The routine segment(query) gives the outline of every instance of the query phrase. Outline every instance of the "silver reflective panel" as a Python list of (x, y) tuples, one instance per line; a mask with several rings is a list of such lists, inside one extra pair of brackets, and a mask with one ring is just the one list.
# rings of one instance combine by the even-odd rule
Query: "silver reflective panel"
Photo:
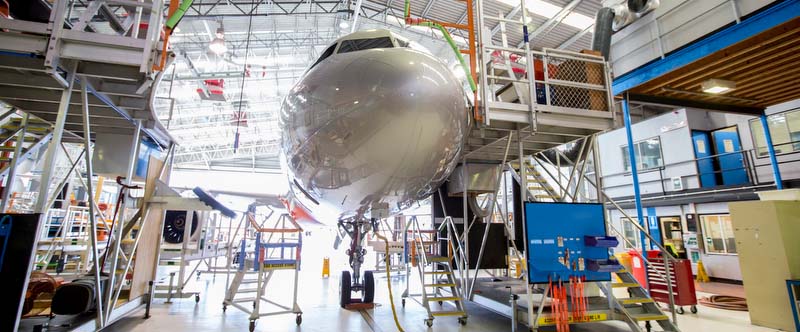
[(332, 55), (311, 68), (284, 99), (281, 111), (282, 142), (281, 157), (294, 196), (323, 222), (364, 215), (371, 209), (381, 206), (395, 213), (428, 196), (447, 178), (456, 164), (469, 127), (465, 96), (460, 83), (442, 62), (428, 54), (405, 47), (369, 49)]

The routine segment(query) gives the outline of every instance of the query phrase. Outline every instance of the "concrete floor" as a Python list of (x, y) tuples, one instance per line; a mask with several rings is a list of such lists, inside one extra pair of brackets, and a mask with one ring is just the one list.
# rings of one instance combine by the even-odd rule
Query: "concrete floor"
[[(299, 283), (301, 296), (297, 300), (304, 313), (302, 326), (296, 326), (294, 314), (259, 318), (255, 331), (397, 331), (392, 317), (385, 274), (376, 274), (376, 308), (372, 310), (354, 311), (343, 310), (338, 305), (338, 272), (346, 266), (345, 254), (332, 251), (330, 234), (321, 230), (305, 241), (303, 264)], [(229, 307), (223, 314), (222, 306), (225, 284), (225, 275), (204, 274), (189, 287), (201, 291), (201, 301), (196, 305), (193, 298), (176, 300), (171, 304), (165, 304), (163, 299), (155, 300), (149, 319), (143, 319), (143, 310), (138, 311), (114, 324), (107, 331), (248, 331), (248, 315), (238, 309)], [(469, 320), (466, 326), (459, 325), (455, 317), (442, 317), (435, 320), (432, 329), (425, 326), (426, 311), (416, 300), (409, 299), (405, 308), (400, 306), (400, 297), (405, 287), (405, 277), (392, 275), (392, 288), (400, 322), (405, 331), (511, 331), (511, 323), (509, 319), (474, 304), (468, 303)], [(775, 330), (750, 325), (747, 313), (714, 309), (700, 306), (698, 314), (679, 315), (678, 323), (682, 331), (766, 332)], [(288, 303), (291, 298), (292, 272), (284, 272), (268, 286), (268, 291), (282, 303)], [(572, 331), (620, 332), (629, 330), (626, 324), (619, 322), (605, 322), (573, 326)], [(321, 279), (321, 263), (324, 256), (331, 256), (331, 278)], [(375, 260), (368, 258), (367, 264), (370, 269)], [(526, 330), (520, 326), (519, 331)]]

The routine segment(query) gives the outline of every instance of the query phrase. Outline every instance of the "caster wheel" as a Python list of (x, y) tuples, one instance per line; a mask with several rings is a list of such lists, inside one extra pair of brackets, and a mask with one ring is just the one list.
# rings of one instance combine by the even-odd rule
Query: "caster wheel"
[(296, 318), (296, 325), (300, 326), (302, 323), (302, 315), (297, 315)]
[(252, 332), (255, 330), (255, 321), (250, 321), (249, 326), (249, 331)]
[(679, 314), (683, 315), (685, 312), (683, 307), (678, 307), (676, 311)]
[(405, 307), (406, 303), (406, 299), (402, 299), (401, 302), (402, 307)]
[(651, 321), (647, 321), (645, 325), (646, 330), (647, 332), (651, 332), (652, 326), (650, 322)]
[(199, 294), (196, 294), (195, 297), (195, 302), (198, 303), (199, 303), (200, 299), (200, 298)]
[(695, 314), (699, 311), (698, 310), (696, 305), (692, 305), (690, 308), (690, 312), (693, 314)]
[(433, 320), (431, 319), (427, 319), (426, 318), (425, 323), (428, 327), (432, 327), (433, 324)]
[(443, 301), (438, 301), (438, 303), (441, 307), (443, 305)]
[(223, 304), (222, 311), (223, 309), (223, 313), (225, 313), (227, 308), (227, 305)]
[(467, 319), (466, 317), (462, 317), (458, 319), (458, 323), (462, 326), (467, 324)]

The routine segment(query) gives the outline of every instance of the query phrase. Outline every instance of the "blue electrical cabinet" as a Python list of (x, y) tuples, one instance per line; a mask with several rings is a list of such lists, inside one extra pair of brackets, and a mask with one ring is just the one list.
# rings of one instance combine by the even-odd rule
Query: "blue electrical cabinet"
[(695, 154), (697, 161), (698, 174), (700, 179), (700, 185), (704, 188), (717, 186), (717, 182), (715, 172), (713, 159), (711, 158), (712, 152), (708, 133), (703, 131), (693, 131), (691, 132)]
[(737, 130), (722, 129), (713, 132), (712, 134), (718, 156), (717, 158), (722, 177), (722, 185), (732, 185), (745, 184), (749, 181), (744, 167), (743, 156), (741, 152), (741, 145)]
[(620, 267), (617, 261), (610, 260), (609, 249), (618, 245), (617, 238), (607, 236), (603, 204), (526, 202), (525, 205), (528, 270), (529, 282), (539, 284), (561, 280), (565, 281), (572, 277), (585, 277), (585, 281), (611, 281), (610, 272), (616, 272)]

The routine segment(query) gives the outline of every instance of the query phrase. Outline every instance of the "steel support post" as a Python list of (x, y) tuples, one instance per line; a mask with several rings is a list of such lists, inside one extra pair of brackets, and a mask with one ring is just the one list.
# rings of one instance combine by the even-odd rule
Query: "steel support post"
[[(468, 164), (465, 157), (462, 164), (463, 166), (463, 222), (463, 231), (460, 236), (456, 233), (455, 237), (457, 241), (462, 241), (464, 250), (462, 259), (466, 262), (464, 268), (461, 272), (462, 276), (461, 280), (462, 294), (464, 296), (468, 295), (469, 265), (469, 240), (468, 236), (471, 225), (468, 216), (469, 212), (468, 201)], [(454, 226), (452, 231), (457, 232), (457, 230)]]
[[(523, 137), (522, 129), (517, 129), (518, 152), (520, 172), (520, 184), (521, 202), (522, 210), (514, 212), (519, 214), (522, 220), (523, 229), (525, 228), (526, 222), (526, 218), (524, 210), (525, 204), (528, 199), (527, 174), (523, 146)], [(532, 297), (532, 285), (529, 284), (528, 273), (525, 273), (525, 278), (524, 278), (526, 290), (526, 296), (529, 301)], [(528, 323), (532, 322), (534, 318), (532, 305), (528, 305)], [(525, 255), (525, 264), (528, 264), (527, 256), (528, 250), (528, 241), (526, 240), (524, 245)], [(523, 0), (523, 16), (525, 15), (524, 2)], [(528, 266), (526, 266), (525, 271), (529, 271)], [(512, 315), (516, 315), (516, 313), (512, 313)]]
[(760, 117), (760, 119), (763, 129), (765, 137), (765, 143), (767, 147), (772, 168), (773, 172), (773, 175), (776, 187), (779, 191), (783, 189), (783, 183), (778, 162), (776, 156), (771, 135), (768, 124), (767, 116), (763, 114)]
[(634, 149), (631, 125), (631, 121), (627, 92), (622, 101), (623, 114), (627, 140), (633, 185), (635, 204), (637, 214), (638, 222), (642, 227), (642, 234), (640, 235), (643, 260), (647, 258), (647, 253), (646, 238), (644, 232), (647, 228), (643, 215), (637, 167), (637, 163)]
[[(113, 250), (111, 265), (108, 282), (110, 290), (107, 295), (107, 308), (106, 317), (109, 318), (113, 307), (112, 301), (116, 282), (116, 274), (121, 246), (123, 231), (126, 221), (126, 210), (131, 202), (125, 202), (118, 213), (118, 218), (116, 221), (115, 234), (110, 234), (113, 238), (113, 248), (106, 248), (106, 250)], [(134, 172), (138, 153), (142, 123), (140, 120), (136, 120), (136, 128), (133, 134), (130, 151), (128, 168), (126, 174), (125, 184), (132, 185)], [(121, 193), (124, 195), (127, 193)]]
[(53, 136), (49, 144), (46, 152), (40, 180), (39, 192), (34, 209), (35, 212), (44, 215), (50, 207), (46, 205), (48, 199), (49, 189), (57, 152), (63, 136), (66, 119), (74, 86), (75, 78), (75, 73), (77, 69), (77, 62), (71, 65), (67, 75), (67, 80), (68, 86), (63, 90), (59, 104), (59, 109), (53, 131)]
[[(102, 329), (105, 325), (103, 305), (103, 287), (100, 279), (101, 271), (98, 249), (97, 230), (97, 224), (95, 214), (95, 204), (92, 179), (93, 175), (91, 145), (91, 133), (87, 87), (88, 83), (86, 77), (81, 77), (81, 99), (83, 118), (84, 141), (86, 174), (87, 179), (86, 184), (87, 195), (90, 203), (88, 207), (89, 211), (90, 237), (92, 252), (93, 267), (96, 290), (96, 303), (97, 307), (96, 318), (96, 325), (97, 329)], [(110, 288), (106, 290), (111, 292)]]
[(17, 134), (13, 156), (10, 161), (9, 170), (6, 180), (6, 184), (2, 194), (2, 202), (0, 202), (0, 212), (5, 213), (8, 207), (8, 203), (13, 187), (16, 175), (16, 170), (19, 160), (19, 158), (22, 153), (22, 148), (27, 130), (27, 126), (30, 114), (26, 112), (20, 123), (20, 128)]

